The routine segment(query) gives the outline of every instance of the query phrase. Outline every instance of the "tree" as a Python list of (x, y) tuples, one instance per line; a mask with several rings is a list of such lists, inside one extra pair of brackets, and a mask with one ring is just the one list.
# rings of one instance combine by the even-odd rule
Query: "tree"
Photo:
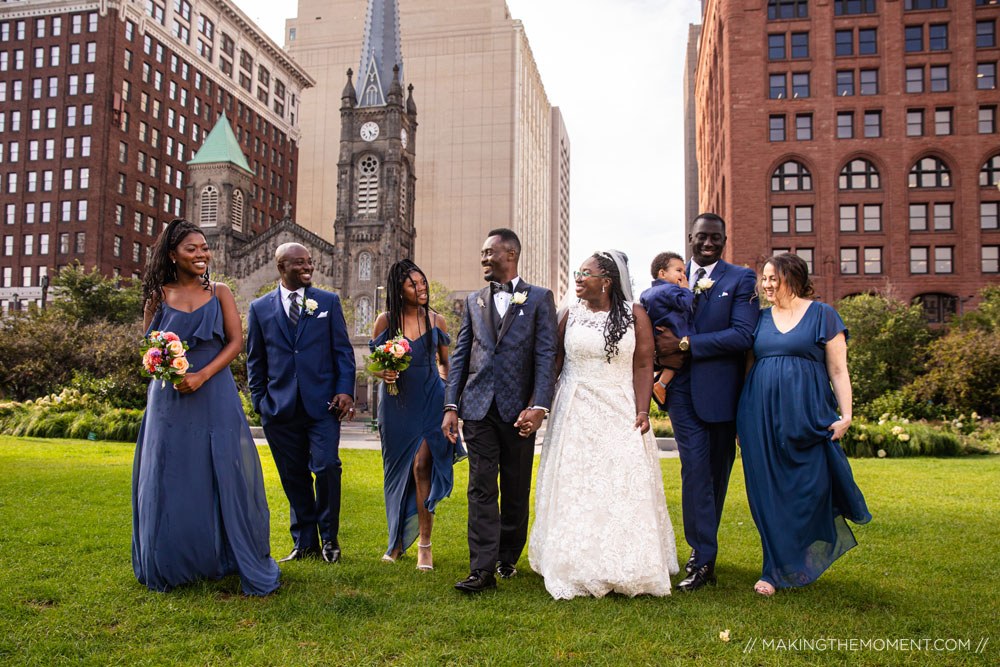
[(429, 299), (428, 304), (430, 308), (444, 317), (446, 321), (449, 334), (452, 340), (452, 345), (457, 339), (458, 332), (461, 325), (462, 316), (460, 312), (456, 307), (456, 301), (450, 297), (452, 291), (440, 282), (431, 281), (428, 295)]
[(848, 349), (848, 362), (855, 405), (866, 403), (892, 390), (899, 389), (910, 382), (924, 371), (927, 344), (934, 338), (920, 304), (911, 305), (880, 295), (864, 294), (846, 298), (837, 304), (837, 309), (847, 326), (851, 339)]
[(141, 317), (142, 297), (140, 288), (136, 281), (131, 281), (130, 284), (121, 286), (118, 279), (104, 277), (95, 266), (88, 274), (78, 262), (75, 263), (62, 269), (52, 280), (54, 299), (51, 307), (71, 320), (81, 324), (87, 324), (102, 320), (117, 324), (126, 324), (134, 322)]

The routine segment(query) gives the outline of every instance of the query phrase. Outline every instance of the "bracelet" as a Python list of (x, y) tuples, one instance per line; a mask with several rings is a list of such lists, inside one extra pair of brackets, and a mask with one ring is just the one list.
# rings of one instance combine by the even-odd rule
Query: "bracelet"
[(638, 412), (637, 411), (637, 416), (640, 415), (645, 415), (648, 419), (649, 415), (648, 412), (642, 411)]

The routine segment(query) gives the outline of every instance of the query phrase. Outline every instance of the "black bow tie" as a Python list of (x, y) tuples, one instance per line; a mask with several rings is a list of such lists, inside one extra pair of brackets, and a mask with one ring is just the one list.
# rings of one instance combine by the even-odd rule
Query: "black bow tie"
[(490, 286), (491, 294), (495, 294), (498, 292), (505, 292), (511, 294), (513, 293), (513, 281), (505, 283), (491, 282)]

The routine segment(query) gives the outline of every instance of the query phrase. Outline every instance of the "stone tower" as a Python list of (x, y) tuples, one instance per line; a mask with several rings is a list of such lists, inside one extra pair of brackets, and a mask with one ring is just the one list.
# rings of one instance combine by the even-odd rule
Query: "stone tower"
[(225, 115), (220, 115), (218, 121), (188, 165), (187, 204), (188, 219), (197, 224), (203, 229), (212, 252), (213, 271), (226, 274), (232, 255), (248, 241), (251, 233), (248, 215), (254, 176)]
[(413, 257), (415, 236), (413, 214), (415, 176), (413, 167), (417, 123), (411, 83), (404, 103), (403, 77), (397, 0), (368, 0), (363, 46), (357, 86), (352, 82), (352, 70), (347, 70), (347, 82), (342, 94), (335, 233), (337, 283), (343, 296), (352, 300), (354, 311), (354, 329), (351, 333), (356, 344), (368, 341), (375, 315), (380, 309), (388, 267), (400, 259)]

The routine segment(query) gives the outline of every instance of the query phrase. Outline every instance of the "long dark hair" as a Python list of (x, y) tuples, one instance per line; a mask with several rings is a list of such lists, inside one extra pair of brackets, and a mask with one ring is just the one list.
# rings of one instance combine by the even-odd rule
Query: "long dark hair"
[(616, 262), (608, 253), (596, 252), (592, 256), (596, 261), (603, 274), (611, 280), (609, 295), (610, 301), (610, 309), (604, 332), (606, 354), (608, 363), (619, 353), (618, 344), (635, 319), (630, 304), (626, 301), (622, 287), (621, 277)]
[[(204, 232), (195, 224), (182, 219), (174, 219), (164, 229), (154, 243), (143, 278), (142, 292), (143, 296), (143, 309), (150, 301), (155, 305), (154, 310), (158, 309), (163, 299), (162, 289), (164, 285), (174, 282), (178, 279), (175, 263), (170, 258), (169, 253), (175, 250), (184, 238), (191, 233), (196, 233), (204, 236)], [(208, 267), (202, 277), (204, 289), (211, 290)]]
[[(408, 259), (403, 259), (396, 262), (390, 267), (386, 283), (386, 314), (388, 326), (388, 336), (392, 338), (403, 331), (403, 316), (404, 310), (403, 287), (405, 282), (411, 280), (410, 275), (415, 272), (420, 274), (429, 288), (430, 284), (425, 274), (415, 263)], [(429, 303), (424, 312), (425, 331), (431, 331), (431, 322), (430, 317), (431, 309)], [(436, 346), (428, 343), (428, 354), (432, 361), (436, 358)]]

